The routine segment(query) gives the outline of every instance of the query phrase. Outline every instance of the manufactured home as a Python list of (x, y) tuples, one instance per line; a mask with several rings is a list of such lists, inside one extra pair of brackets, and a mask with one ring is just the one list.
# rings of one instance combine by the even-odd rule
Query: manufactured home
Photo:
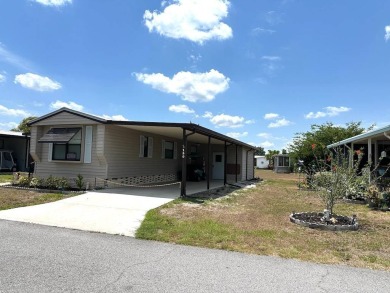
[(254, 179), (254, 148), (250, 145), (222, 134), (193, 123), (144, 122), (134, 121), (122, 121), (108, 120), (92, 115), (65, 108), (58, 110), (38, 118), (30, 122), (31, 130), (31, 140), (30, 153), (35, 162), (34, 176), (45, 178), (51, 175), (75, 179), (80, 173), (92, 188), (98, 180), (106, 180), (131, 185), (142, 185), (181, 181), (181, 196), (186, 195), (186, 180), (203, 181), (205, 190), (210, 189), (210, 182), (218, 180), (224, 185), (246, 180)]
[(265, 156), (255, 156), (256, 164), (256, 168), (261, 169), (268, 169), (269, 167), (269, 160), (267, 160)]
[(368, 164), (375, 168), (380, 176), (390, 177), (389, 167), (390, 165), (390, 125), (363, 133), (332, 144), (327, 146), (330, 149), (344, 148), (347, 157), (350, 151), (355, 155), (349, 157), (351, 167), (356, 156), (357, 158), (356, 151), (362, 151), (363, 155), (361, 166)]

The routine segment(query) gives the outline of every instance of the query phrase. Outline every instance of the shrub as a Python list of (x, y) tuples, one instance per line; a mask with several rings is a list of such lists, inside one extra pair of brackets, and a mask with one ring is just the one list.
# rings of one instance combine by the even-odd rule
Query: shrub
[(51, 175), (45, 179), (43, 183), (44, 183), (43, 185), (49, 189), (56, 189), (57, 184), (56, 181), (56, 177), (53, 176)]
[(29, 186), (30, 184), (30, 187), (36, 188), (42, 185), (42, 180), (36, 177), (32, 177), (34, 178), (31, 178), (30, 182)]
[(83, 189), (84, 185), (84, 179), (82, 175), (80, 174), (78, 174), (76, 180), (75, 178), (75, 183), (78, 189), (81, 190)]
[(56, 185), (56, 189), (62, 189), (60, 190), (68, 189), (69, 187), (69, 183), (67, 178), (63, 177), (61, 178), (57, 178), (55, 179)]
[(29, 187), (30, 183), (30, 178), (27, 176), (20, 176), (18, 181), (18, 185), (24, 187)]
[[(358, 156), (357, 160), (353, 162), (352, 166), (349, 166), (349, 160), (346, 158), (341, 149), (337, 149), (334, 154), (321, 161), (317, 159), (318, 173), (314, 177), (313, 182), (313, 186), (317, 191), (324, 202), (327, 210), (329, 210), (331, 215), (333, 212), (333, 208), (337, 201), (343, 198), (352, 192), (356, 192), (359, 190), (368, 188), (370, 172), (362, 172), (359, 175), (359, 166), (363, 156), (362, 152), (357, 152)], [(353, 156), (353, 152), (350, 152), (349, 156)]]

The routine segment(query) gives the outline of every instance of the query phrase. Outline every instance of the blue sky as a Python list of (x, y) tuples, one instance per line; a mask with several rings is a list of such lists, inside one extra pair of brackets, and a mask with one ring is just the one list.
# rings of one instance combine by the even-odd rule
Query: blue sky
[(378, 127), (390, 124), (389, 110), (390, 106), (390, 1), (376, 0), (367, 1), (335, 0), (324, 1), (302, 0), (172, 0), (168, 1), (154, 0), (3, 0), (0, 4), (0, 129), (7, 130), (14, 127), (26, 116), (40, 116), (64, 106), (110, 119), (144, 121), (193, 122), (266, 149), (282, 149), (290, 142), (295, 133), (310, 130), (310, 125), (331, 122), (338, 125), (360, 120), (366, 128), (375, 123)]

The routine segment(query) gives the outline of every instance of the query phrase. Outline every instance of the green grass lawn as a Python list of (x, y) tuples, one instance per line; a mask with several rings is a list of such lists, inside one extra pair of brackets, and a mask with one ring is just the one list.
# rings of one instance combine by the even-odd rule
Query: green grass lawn
[(11, 173), (0, 173), (0, 183), (12, 182), (13, 178), (13, 174)]
[(335, 213), (349, 216), (357, 214), (360, 226), (359, 231), (340, 232), (320, 231), (303, 227), (289, 222), (289, 216), (291, 212), (310, 211), (322, 211), (324, 207), (318, 196), (312, 191), (297, 190), (298, 177), (293, 174), (276, 174), (268, 171), (258, 171), (257, 176), (266, 179), (255, 189), (237, 191), (226, 197), (215, 200), (209, 200), (202, 202), (177, 200), (149, 212), (136, 234), (136, 238), (149, 239), (188, 245), (208, 247), (256, 254), (277, 256), (321, 263), (336, 264), (343, 264), (360, 267), (390, 270), (390, 212), (373, 211), (363, 205), (358, 205), (341, 203), (336, 205)]

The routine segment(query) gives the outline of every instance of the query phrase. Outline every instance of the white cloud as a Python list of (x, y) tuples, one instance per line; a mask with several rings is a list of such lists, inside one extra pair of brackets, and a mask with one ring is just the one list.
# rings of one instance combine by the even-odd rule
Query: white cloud
[(271, 134), (267, 133), (260, 133), (256, 135), (262, 138), (266, 139), (271, 137)]
[(266, 13), (265, 17), (265, 21), (272, 26), (275, 25), (279, 24), (283, 22), (282, 18), (282, 14), (279, 13), (275, 11), (270, 11)]
[(270, 123), (268, 126), (268, 128), (277, 128), (287, 126), (291, 124), (292, 122), (284, 118), (280, 119), (279, 119), (274, 122)]
[(262, 59), (265, 60), (263, 64), (262, 63), (264, 73), (271, 77), (273, 77), (274, 76), (276, 71), (283, 68), (283, 66), (275, 62), (281, 61), (281, 58), (277, 56), (263, 56)]
[(31, 73), (28, 73), (24, 74), (16, 75), (15, 78), (14, 83), (19, 84), (24, 87), (30, 89), (43, 92), (46, 91), (50, 91), (57, 90), (61, 88), (61, 84), (46, 77)]
[(0, 73), (0, 83), (3, 82), (7, 81), (6, 80), (6, 76), (5, 75)]
[(260, 28), (261, 27), (257, 27), (253, 29), (252, 30), (252, 35), (267, 34), (272, 34), (276, 32), (275, 30)]
[(258, 145), (264, 148), (264, 149), (268, 149), (274, 146), (275, 144), (269, 141), (265, 141), (261, 143)]
[(139, 73), (135, 73), (137, 80), (152, 86), (153, 88), (166, 93), (172, 93), (181, 96), (183, 100), (191, 102), (209, 102), (213, 100), (217, 94), (224, 92), (229, 88), (229, 81), (231, 80), (216, 70), (213, 69), (208, 72), (203, 73), (179, 72), (175, 74), (172, 78), (167, 77), (160, 73), (149, 74)]
[(0, 61), (4, 61), (11, 65), (15, 66), (24, 70), (29, 70), (29, 67), (31, 67), (30, 62), (15, 54), (6, 49), (6, 48), (1, 42), (0, 44)]
[(103, 114), (101, 117), (107, 120), (122, 121), (127, 121), (129, 120), (122, 115), (114, 115), (110, 116), (110, 115)]
[(72, 4), (72, 0), (33, 0), (36, 2), (43, 5), (48, 6), (62, 6), (68, 4)]
[(277, 56), (262, 56), (263, 61), (264, 60), (273, 61), (280, 61), (281, 59), (281, 57)]
[(388, 26), (386, 26), (385, 29), (385, 39), (387, 42), (390, 38), (390, 25)]
[(0, 129), (3, 130), (9, 130), (17, 127), (19, 124), (15, 122), (8, 122), (4, 123), (0, 123)]
[(212, 112), (206, 111), (202, 117), (205, 118), (212, 118), (213, 116)]
[(238, 139), (248, 136), (248, 132), (241, 132), (243, 133), (235, 132), (230, 132), (226, 134), (228, 136), (233, 138)]
[(245, 123), (245, 124), (249, 124), (247, 125), (252, 124), (256, 123), (257, 122), (253, 119), (250, 120), (246, 120)]
[[(150, 32), (154, 31), (164, 36), (176, 39), (186, 39), (201, 44), (205, 41), (213, 39), (224, 40), (232, 37), (232, 29), (226, 24), (220, 21), (227, 17), (230, 4), (229, 0), (172, 0), (170, 4), (164, 8), (164, 12), (152, 11), (146, 10), (143, 17), (146, 25)], [(163, 1), (161, 6), (165, 6), (168, 1)]]
[(78, 111), (82, 111), (84, 108), (83, 106), (71, 101), (67, 102), (65, 102), (57, 100), (57, 101), (50, 104), (50, 108), (55, 109), (59, 109), (64, 107)]
[(199, 62), (202, 58), (202, 56), (198, 54), (198, 55), (191, 54), (190, 56), (189, 54), (188, 60), (194, 63)]
[(279, 118), (279, 114), (273, 113), (268, 113), (264, 115), (264, 119), (269, 120), (275, 119)]
[(236, 128), (241, 127), (243, 126), (245, 121), (244, 117), (236, 116), (232, 116), (224, 114), (220, 114), (220, 115), (213, 116), (209, 121), (217, 127), (223, 127)]
[(6, 107), (2, 105), (0, 105), (0, 113), (1, 115), (12, 116), (19, 117), (17, 116), (23, 117), (27, 117), (32, 115), (28, 112), (24, 110), (18, 109), (11, 109)]
[(172, 105), (169, 107), (169, 111), (177, 113), (184, 113), (191, 114), (196, 112), (192, 109), (191, 109), (186, 105)]
[(305, 118), (308, 119), (316, 119), (326, 117), (331, 117), (336, 116), (343, 112), (347, 112), (351, 110), (351, 108), (343, 107), (336, 107), (330, 106), (328, 107), (324, 107), (325, 111), (311, 112), (305, 115)]

